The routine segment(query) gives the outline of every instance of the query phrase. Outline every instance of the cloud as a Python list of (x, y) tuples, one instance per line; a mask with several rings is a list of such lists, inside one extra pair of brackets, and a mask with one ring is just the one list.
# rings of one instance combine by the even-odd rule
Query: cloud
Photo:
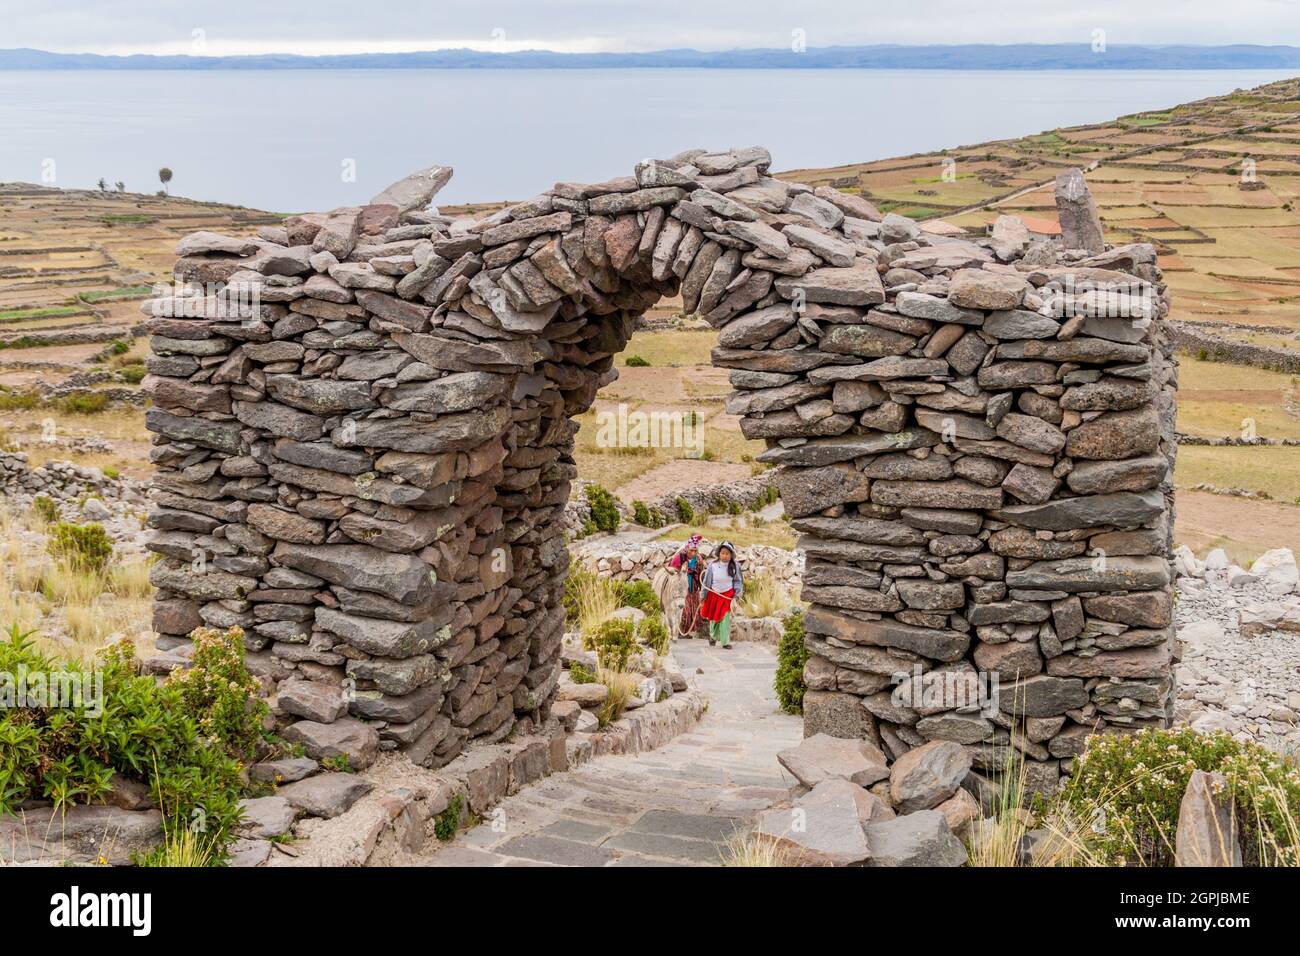
[(1229, 17), (1221, 0), (1092, 0), (1086, 4), (1065, 0), (916, 0), (906, 4), (876, 0), (722, 0), (710, 3), (688, 0), (372, 0), (360, 5), (353, 0), (229, 0), (192, 9), (169, 0), (107, 3), (102, 0), (0, 0), (0, 47), (31, 47), (62, 52), (235, 54), (278, 52), (313, 54), (471, 47), (484, 50), (552, 49), (567, 52), (643, 50), (682, 48), (788, 47), (794, 29), (805, 30), (808, 46), (955, 43), (1089, 42), (1095, 29), (1105, 30), (1108, 43), (1300, 44), (1300, 23), (1293, 0), (1234, 0)]

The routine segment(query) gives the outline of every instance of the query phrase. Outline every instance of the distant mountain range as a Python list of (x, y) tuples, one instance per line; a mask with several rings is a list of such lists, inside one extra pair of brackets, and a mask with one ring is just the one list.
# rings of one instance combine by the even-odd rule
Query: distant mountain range
[(981, 45), (917, 46), (889, 45), (814, 48), (801, 52), (778, 49), (753, 49), (707, 52), (685, 49), (632, 53), (561, 53), (545, 50), (498, 53), (462, 49), (419, 52), (313, 56), (274, 54), (246, 56), (131, 55), (65, 54), (29, 49), (0, 50), (0, 70), (134, 70), (543, 69), (685, 68), (698, 69), (801, 69), (1134, 70), (1300, 69), (1300, 47), (1247, 45), (1189, 46), (1109, 45), (1104, 52), (1095, 52), (1089, 44), (985, 44)]

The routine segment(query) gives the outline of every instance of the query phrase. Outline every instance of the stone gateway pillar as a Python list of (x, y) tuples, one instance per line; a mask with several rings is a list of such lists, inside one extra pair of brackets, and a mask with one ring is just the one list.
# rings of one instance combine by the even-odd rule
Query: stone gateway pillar
[(640, 163), (632, 176), (593, 185), (566, 184), (479, 220), (451, 220), (425, 209), (450, 172), (437, 166), (392, 186), (368, 205), (291, 218), (246, 240), (200, 233), (181, 241), (177, 289), (150, 302), (149, 427), (155, 434), (155, 629), (175, 648), (196, 625), (242, 626), (253, 669), (277, 690), (285, 734), (322, 753), (339, 740), (361, 741), (365, 752), (398, 747), (423, 766), (442, 766), (473, 741), (493, 741), (544, 723), (559, 676), (566, 558), (562, 513), (575, 472), (573, 420), (617, 374), (612, 364), (645, 309), (672, 294), (720, 331), (713, 364), (732, 370), (729, 406), (748, 438), (762, 438), (806, 560), (806, 731), (874, 739), (893, 759), (928, 739), (956, 740), (972, 749), (977, 767), (997, 768), (1014, 747), (1032, 760), (1034, 787), (1050, 786), (1091, 731), (1166, 722), (1172, 710), (1169, 546), (1171, 531), (1174, 372), (1162, 327), (1164, 286), (1150, 245), (1061, 252), (1010, 227), (978, 242), (932, 233), (846, 193), (771, 179), (767, 150), (751, 148)]

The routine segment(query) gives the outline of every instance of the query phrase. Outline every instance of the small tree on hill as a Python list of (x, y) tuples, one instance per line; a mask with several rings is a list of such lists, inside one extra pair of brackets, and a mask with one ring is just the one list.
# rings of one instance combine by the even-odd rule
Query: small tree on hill
[(164, 188), (164, 193), (167, 193), (167, 187), (173, 177), (173, 173), (171, 169), (167, 167), (164, 167), (159, 170), (159, 178)]

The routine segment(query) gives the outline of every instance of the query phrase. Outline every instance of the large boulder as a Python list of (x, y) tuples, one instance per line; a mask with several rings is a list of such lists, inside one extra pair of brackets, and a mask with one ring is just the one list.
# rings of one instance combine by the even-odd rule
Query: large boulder
[(345, 812), (359, 799), (373, 789), (373, 784), (355, 775), (346, 773), (324, 773), (280, 787), (279, 796), (295, 807), (317, 817), (332, 818)]
[(1081, 169), (1071, 168), (1057, 174), (1055, 182), (1055, 200), (1062, 233), (1062, 244), (1067, 249), (1082, 249), (1092, 253), (1101, 253), (1105, 247), (1103, 228), (1097, 208)]
[(811, 788), (828, 779), (845, 779), (863, 788), (889, 777), (885, 756), (881, 750), (866, 740), (855, 740), (833, 737), (823, 732), (805, 738), (798, 746), (778, 752), (778, 760), (802, 785)]
[(870, 823), (865, 827), (868, 847), (868, 865), (883, 867), (952, 867), (964, 865), (968, 857), (967, 850), (952, 832), (943, 813), (938, 810), (922, 810), (908, 814)]
[(127, 811), (115, 806), (77, 805), (64, 810), (44, 809), (18, 810), (14, 815), (0, 818), (0, 850), (6, 863), (23, 863), (37, 861), (92, 863), (102, 859), (110, 865), (129, 865), (134, 854), (146, 852), (163, 842), (163, 818), (159, 810)]
[(1268, 551), (1258, 557), (1250, 568), (1250, 572), (1258, 577), (1270, 593), (1277, 596), (1285, 595), (1300, 588), (1300, 574), (1294, 554), (1290, 548), (1281, 548)]
[(933, 741), (909, 751), (895, 762), (890, 773), (890, 792), (897, 807), (904, 813), (935, 808), (954, 794), (971, 768), (972, 758), (961, 745), (952, 741)]
[(759, 839), (773, 842), (793, 865), (842, 866), (862, 864), (870, 854), (864, 828), (871, 821), (888, 819), (893, 813), (878, 798), (861, 787), (844, 779), (827, 779), (818, 784), (812, 791), (796, 800), (793, 808), (775, 808), (759, 814), (754, 833)]
[(1239, 867), (1243, 864), (1232, 800), (1227, 791), (1227, 782), (1222, 774), (1198, 770), (1193, 770), (1181, 802), (1176, 833), (1175, 865), (1179, 867)]
[(307, 720), (299, 721), (286, 728), (283, 735), (288, 741), (302, 744), (307, 755), (317, 760), (336, 760), (344, 757), (350, 770), (361, 770), (370, 766), (377, 756), (379, 745), (379, 733), (373, 726), (355, 719), (346, 717), (328, 724)]

